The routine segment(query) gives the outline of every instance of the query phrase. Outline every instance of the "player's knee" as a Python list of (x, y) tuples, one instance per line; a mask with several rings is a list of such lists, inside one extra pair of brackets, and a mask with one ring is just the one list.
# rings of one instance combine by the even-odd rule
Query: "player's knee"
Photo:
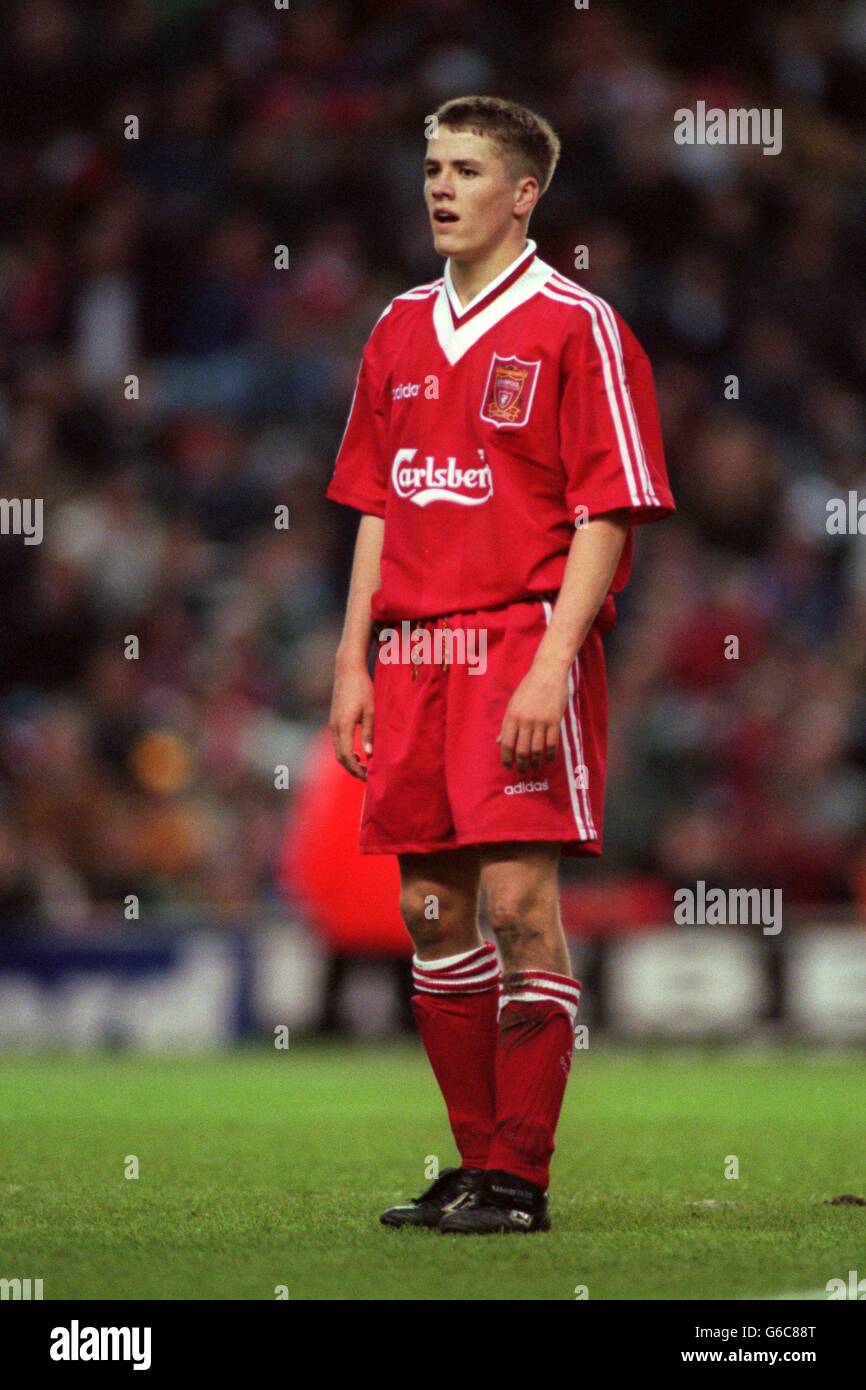
[(485, 897), (488, 920), (495, 931), (510, 935), (516, 930), (532, 930), (533, 920), (538, 917), (538, 906), (534, 892), (521, 887), (497, 886), (486, 890)]
[(545, 933), (532, 898), (528, 894), (509, 892), (497, 892), (487, 895), (487, 918), (496, 938), (506, 967), (519, 968), (525, 957), (532, 954), (545, 939)]
[(448, 945), (456, 933), (456, 924), (450, 903), (442, 901), (443, 895), (414, 887), (401, 893), (400, 907), (404, 922), (417, 949), (426, 950)]

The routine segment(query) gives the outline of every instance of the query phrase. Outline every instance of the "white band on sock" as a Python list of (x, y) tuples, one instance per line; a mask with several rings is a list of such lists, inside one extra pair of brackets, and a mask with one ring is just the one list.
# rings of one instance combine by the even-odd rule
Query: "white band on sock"
[(478, 993), (499, 988), (501, 974), (494, 945), (486, 941), (481, 947), (434, 961), (421, 961), (417, 955), (412, 955), (413, 982), (417, 990), (424, 993), (443, 995)]
[(541, 970), (527, 970), (508, 975), (508, 984), (503, 986), (498, 1009), (499, 1015), (509, 1003), (530, 1002), (548, 1002), (560, 1005), (570, 1016), (572, 1023), (576, 1024), (581, 988), (580, 982), (572, 978)]

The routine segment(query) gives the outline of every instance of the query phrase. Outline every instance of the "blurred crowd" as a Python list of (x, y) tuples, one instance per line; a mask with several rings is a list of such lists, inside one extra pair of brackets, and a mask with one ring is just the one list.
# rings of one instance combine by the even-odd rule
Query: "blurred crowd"
[[(791, 904), (866, 905), (866, 535), (828, 535), (827, 499), (866, 494), (865, 116), (866, 2), (554, 5), (448, 0), (298, 0), (287, 9), (248, 0), (22, 0), (6, 8), (0, 78), (7, 111), (0, 143), (0, 424), (3, 498), (44, 498), (44, 541), (0, 536), (0, 914), (6, 922), (32, 910), (71, 930), (133, 893), (143, 902), (239, 912), (278, 900), (274, 869), (293, 792), (275, 787), (275, 767), (295, 768), (326, 715), (357, 516), (324, 500), (364, 341), (391, 296), (437, 274), (420, 193), (424, 119), (444, 98), (474, 91), (507, 96), (542, 111), (562, 136), (563, 160), (530, 228), (544, 258), (609, 300), (633, 327), (654, 364), (678, 519), (640, 532), (635, 571), (608, 644), (613, 725), (605, 859), (572, 873), (782, 888)], [(767, 106), (783, 110), (783, 153), (769, 157), (756, 147), (676, 145), (672, 112), (703, 99), (710, 107)], [(575, 247), (589, 247), (589, 270), (575, 272)]]

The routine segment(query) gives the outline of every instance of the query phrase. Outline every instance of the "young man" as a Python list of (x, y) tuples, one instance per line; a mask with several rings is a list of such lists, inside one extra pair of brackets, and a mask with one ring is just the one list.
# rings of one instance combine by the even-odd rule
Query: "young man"
[[(360, 833), (361, 851), (399, 856), (403, 918), (413, 939), (414, 1013), (449, 1116), (462, 1165), (444, 1171), (423, 1196), (381, 1215), (384, 1225), (430, 1225), (450, 1234), (548, 1230), (547, 1188), (554, 1135), (571, 1062), (580, 985), (571, 973), (558, 902), (558, 857), (601, 853), (607, 722), (602, 634), (615, 623), (614, 597), (629, 577), (633, 525), (672, 513), (650, 364), (633, 335), (611, 307), (541, 261), (526, 233), (533, 207), (550, 182), (560, 143), (547, 122), (520, 106), (494, 98), (470, 97), (442, 105), (426, 148), (424, 191), (436, 252), (447, 258), (444, 277), (395, 297), (376, 325), (365, 349), (345, 434), (327, 495), (362, 512), (329, 721), (339, 762), (366, 783)], [(478, 893), (482, 893), (505, 971), (478, 929)], [(382, 643), (372, 683), (367, 664), (374, 626)], [(367, 762), (354, 751), (358, 725)]]

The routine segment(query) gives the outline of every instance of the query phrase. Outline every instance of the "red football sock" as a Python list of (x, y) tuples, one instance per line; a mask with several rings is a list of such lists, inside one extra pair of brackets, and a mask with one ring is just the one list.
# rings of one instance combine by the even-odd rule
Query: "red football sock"
[(488, 1154), (487, 1169), (504, 1170), (547, 1189), (555, 1134), (573, 1054), (575, 1024), (581, 982), (547, 971), (527, 970), (507, 975), (502, 987), (496, 1069), (497, 1114), (494, 1135)]
[(497, 1038), (497, 1007), (501, 975), (494, 946), (487, 942), (481, 947), (441, 960), (424, 962), (413, 956), (413, 979), (417, 992), (412, 998), (413, 1010), (430, 1062), (444, 1098), (455, 1141), (465, 1168), (484, 1168), (495, 1121), (495, 1081)]

